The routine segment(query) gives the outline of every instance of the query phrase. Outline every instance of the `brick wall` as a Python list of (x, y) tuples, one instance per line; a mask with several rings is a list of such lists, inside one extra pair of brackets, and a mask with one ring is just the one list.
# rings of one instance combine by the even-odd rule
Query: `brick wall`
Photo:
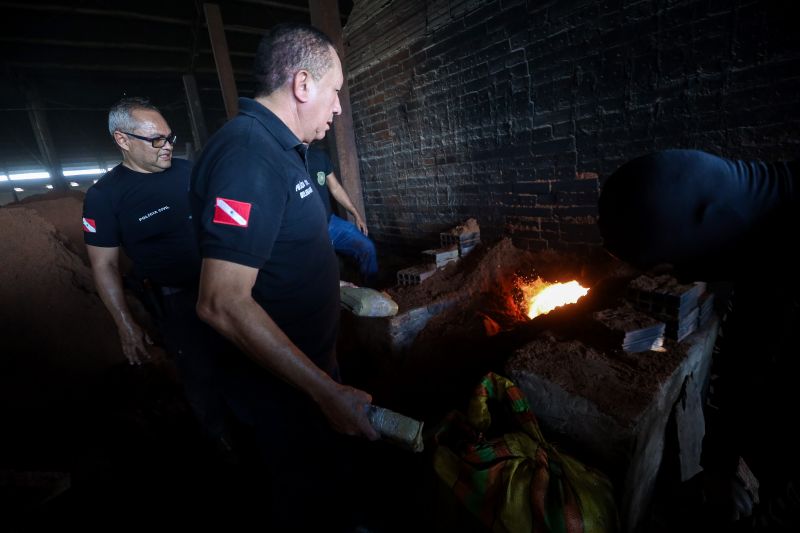
[(377, 241), (397, 246), (424, 246), (436, 242), (438, 232), (470, 217), (476, 217), (485, 236), (512, 233), (517, 244), (526, 247), (578, 248), (599, 244), (595, 204), (602, 180), (627, 159), (662, 148), (698, 148), (729, 157), (796, 158), (800, 141), (800, 45), (789, 14), (772, 1), (716, 0), (592, 1), (356, 0), (345, 30), (346, 61), (369, 232)]

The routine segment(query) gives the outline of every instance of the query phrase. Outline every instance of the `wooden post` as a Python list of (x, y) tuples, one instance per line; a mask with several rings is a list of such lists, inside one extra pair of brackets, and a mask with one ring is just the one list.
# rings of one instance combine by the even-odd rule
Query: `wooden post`
[(204, 3), (203, 5), (211, 43), (224, 103), (228, 119), (235, 117), (238, 112), (238, 98), (234, 75), (220, 10), (218, 4)]
[(46, 166), (50, 174), (50, 178), (55, 190), (62, 191), (68, 191), (69, 187), (63, 175), (61, 164), (56, 151), (48, 125), (42, 104), (38, 94), (35, 89), (28, 87), (26, 91), (29, 103), (29, 117), (33, 131), (42, 159)]
[(183, 81), (186, 97), (194, 144), (194, 151), (199, 152), (203, 147), (207, 139), (207, 131), (205, 123), (195, 77), (193, 74), (183, 75)]
[(335, 155), (338, 161), (341, 182), (361, 216), (366, 220), (364, 206), (357, 152), (353, 128), (353, 124), (346, 73), (347, 72), (342, 39), (342, 32), (338, 0), (309, 0), (311, 19), (311, 24), (328, 35), (334, 43), (342, 63), (345, 74), (344, 82), (339, 94), (342, 111), (341, 115), (334, 120)]

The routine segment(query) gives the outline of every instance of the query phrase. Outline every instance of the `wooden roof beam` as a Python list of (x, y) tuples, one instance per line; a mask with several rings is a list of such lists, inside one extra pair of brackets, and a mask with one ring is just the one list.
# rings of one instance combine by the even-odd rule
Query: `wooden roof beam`
[[(4, 36), (0, 36), (0, 42), (34, 45), (99, 49), (107, 49), (111, 48), (115, 49), (148, 51), (159, 52), (172, 52), (181, 53), (186, 52), (190, 49), (185, 46), (165, 46), (137, 43), (110, 43), (95, 41), (77, 41), (46, 39), (18, 38)], [(239, 57), (254, 58), (255, 52), (230, 52), (231, 56)], [(199, 52), (203, 54), (211, 54), (214, 52), (210, 49), (200, 49)]]
[[(24, 69), (46, 69), (88, 71), (129, 72), (152, 73), (161, 73), (166, 72), (173, 73), (177, 76), (186, 70), (185, 65), (143, 65), (139, 66), (112, 64), (78, 64), (23, 62), (7, 62), (6, 66)], [(233, 73), (237, 76), (245, 77), (249, 78), (252, 74), (251, 70), (233, 69)], [(195, 69), (195, 73), (208, 74), (216, 74), (217, 70), (210, 68)]]
[(214, 58), (222, 91), (222, 95), (228, 119), (234, 118), (238, 113), (238, 93), (235, 82), (234, 73), (231, 63), (224, 27), (219, 6), (211, 3), (204, 3), (203, 7), (208, 28), (209, 36), (214, 54)]
[(344, 80), (339, 95), (341, 110), (341, 114), (334, 119), (333, 138), (335, 144), (341, 182), (361, 216), (366, 219), (365, 212), (357, 149), (355, 139), (347, 78), (346, 59), (342, 36), (342, 28), (340, 20), (336, 14), (340, 13), (337, 0), (308, 0), (311, 13), (312, 24), (330, 37), (334, 44), (343, 66)]
[[(22, 10), (38, 11), (112, 17), (140, 20), (189, 27), (193, 25), (191, 20), (147, 14), (129, 11), (106, 9), (100, 9), (66, 6), (60, 5), (11, 2), (0, 2), (0, 8), (6, 8)], [(265, 32), (265, 28), (260, 28), (242, 25), (229, 24), (224, 27), (225, 31), (260, 35)], [(287, 4), (282, 7), (288, 9)], [(278, 1), (273, 4), (280, 4)]]

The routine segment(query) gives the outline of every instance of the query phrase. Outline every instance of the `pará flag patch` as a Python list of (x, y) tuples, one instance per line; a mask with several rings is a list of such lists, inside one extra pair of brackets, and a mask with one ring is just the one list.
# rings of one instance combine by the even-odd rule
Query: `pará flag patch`
[(97, 232), (95, 220), (83, 217), (82, 219), (83, 227), (83, 232), (93, 233)]
[(219, 197), (216, 200), (213, 221), (214, 223), (231, 225), (239, 227), (248, 227), (249, 216), (252, 204)]

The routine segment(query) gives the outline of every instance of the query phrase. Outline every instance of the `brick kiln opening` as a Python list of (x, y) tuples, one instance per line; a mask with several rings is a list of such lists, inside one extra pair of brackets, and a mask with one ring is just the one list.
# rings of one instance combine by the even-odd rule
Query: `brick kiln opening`
[(575, 280), (564, 283), (550, 283), (540, 278), (536, 279), (529, 283), (521, 281), (522, 300), (523, 312), (532, 319), (550, 312), (565, 305), (573, 304), (588, 293), (589, 289), (581, 285)]

